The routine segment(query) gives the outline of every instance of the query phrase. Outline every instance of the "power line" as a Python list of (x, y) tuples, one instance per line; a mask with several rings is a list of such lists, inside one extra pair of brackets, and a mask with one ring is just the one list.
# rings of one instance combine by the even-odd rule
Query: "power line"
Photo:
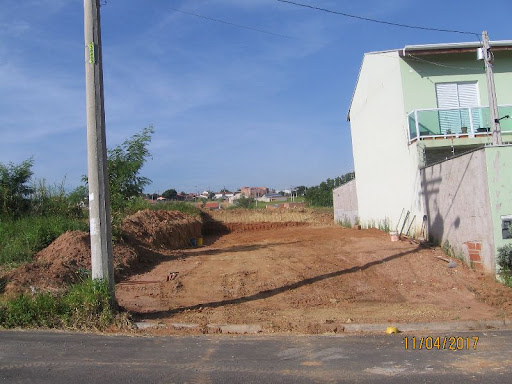
[(173, 8), (169, 8), (171, 9), (178, 12), (189, 15), (208, 20), (224, 24), (254, 31), (281, 37), (291, 39), (295, 39), (297, 38), (293, 37), (264, 30), (246, 26), (226, 21), (205, 16), (199, 14), (181, 10), (179, 9)]
[(407, 57), (410, 57), (415, 60), (437, 66), (446, 68), (464, 70), (482, 70), (482, 68), (476, 67), (460, 67), (442, 64), (437, 62), (431, 61), (409, 54), (408, 55)]
[(321, 11), (334, 14), (366, 21), (399, 27), (405, 28), (425, 30), (431, 31), (442, 32), (456, 33), (461, 34), (476, 35), (480, 38), (479, 34), (475, 32), (462, 31), (456, 30), (435, 28), (410, 25), (385, 21), (341, 12), (318, 7), (287, 0), (277, 0), (277, 1), (303, 7)]

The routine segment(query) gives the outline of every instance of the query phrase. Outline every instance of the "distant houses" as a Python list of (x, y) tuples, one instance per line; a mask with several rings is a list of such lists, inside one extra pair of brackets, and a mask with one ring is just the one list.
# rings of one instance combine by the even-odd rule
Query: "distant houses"
[(156, 194), (146, 195), (146, 199), (151, 203), (155, 204), (160, 202), (164, 202), (169, 200), (174, 201), (201, 201), (208, 200), (208, 202), (198, 203), (198, 206), (208, 209), (221, 209), (223, 202), (230, 204), (235, 204), (238, 199), (243, 198), (251, 198), (257, 201), (266, 203), (287, 202), (288, 198), (282, 194), (283, 192), (276, 193), (275, 189), (270, 189), (266, 187), (248, 187), (246, 186), (235, 192), (232, 192), (224, 188), (219, 192), (212, 192), (208, 190), (205, 190), (199, 194), (193, 193), (186, 193), (182, 192), (175, 195), (170, 199)]
[(256, 198), (261, 197), (266, 194), (268, 193), (268, 188), (264, 187), (242, 187), (241, 190), (241, 194), (247, 197), (247, 198), (251, 197)]
[(257, 200), (263, 202), (268, 202), (283, 201), (287, 201), (287, 197), (284, 196), (278, 193), (268, 193), (256, 199)]

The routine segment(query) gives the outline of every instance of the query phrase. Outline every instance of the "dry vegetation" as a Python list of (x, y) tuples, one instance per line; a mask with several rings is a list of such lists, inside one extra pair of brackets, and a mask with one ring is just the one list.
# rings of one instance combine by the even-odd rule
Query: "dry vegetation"
[(298, 209), (252, 210), (254, 209), (232, 209), (215, 211), (211, 211), (206, 214), (213, 220), (225, 223), (282, 223), (289, 222), (327, 225), (331, 225), (334, 221), (332, 208), (326, 209), (296, 208)]

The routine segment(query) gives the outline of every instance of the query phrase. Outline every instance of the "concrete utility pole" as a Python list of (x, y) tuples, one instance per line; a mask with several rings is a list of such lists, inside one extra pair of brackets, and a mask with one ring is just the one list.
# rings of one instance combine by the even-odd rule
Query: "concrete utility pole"
[(114, 282), (110, 209), (108, 181), (104, 102), (100, 19), (100, 9), (99, 0), (84, 0), (84, 29), (86, 53), (85, 53), (87, 128), (89, 204), (91, 249), (92, 278), (107, 280), (113, 299), (114, 295)]
[(487, 31), (482, 31), (483, 51), (485, 66), (487, 82), (490, 115), (493, 138), (493, 145), (501, 145), (502, 143), (501, 129), (499, 117), (493, 71), (493, 54), (492, 54)]

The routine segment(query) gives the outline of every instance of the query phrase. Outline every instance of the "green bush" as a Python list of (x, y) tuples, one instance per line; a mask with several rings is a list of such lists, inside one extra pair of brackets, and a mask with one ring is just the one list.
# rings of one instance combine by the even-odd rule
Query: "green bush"
[(108, 282), (88, 279), (79, 284), (71, 286), (65, 294), (59, 295), (54, 295), (47, 293), (39, 293), (34, 296), (22, 295), (0, 304), (0, 326), (5, 328), (24, 327), (68, 328), (77, 329), (104, 329), (115, 321), (116, 314), (111, 308), (111, 297), (109, 293)]
[(253, 197), (247, 197), (243, 195), (241, 197), (236, 200), (235, 201), (235, 206), (238, 208), (245, 208), (247, 209), (253, 207), (255, 200)]
[(123, 211), (128, 203), (129, 199), (139, 196), (145, 186), (149, 185), (151, 181), (147, 178), (140, 175), (140, 171), (145, 162), (151, 157), (148, 147), (155, 129), (150, 125), (142, 130), (141, 134), (136, 134), (116, 147), (108, 150), (108, 170), (111, 210), (116, 211)]
[(91, 327), (99, 329), (103, 329), (110, 324), (114, 318), (114, 314), (110, 306), (111, 298), (107, 282), (88, 279), (81, 283), (71, 287), (67, 294), (63, 297), (62, 302), (66, 311), (63, 317), (66, 326), (77, 329), (86, 329)]
[(52, 185), (47, 185), (45, 179), (35, 181), (32, 187), (32, 193), (30, 196), (30, 214), (44, 216), (63, 216), (81, 218), (85, 217), (84, 210), (74, 201), (76, 190), (69, 194), (66, 193), (64, 187), (64, 183)]
[(505, 284), (512, 287), (512, 244), (508, 244), (504, 246), (499, 248), (498, 247), (497, 262), (500, 269), (499, 274), (500, 277)]
[(3, 320), (2, 325), (7, 328), (10, 328), (18, 326), (21, 327), (25, 327), (30, 326), (36, 323), (37, 316), (35, 308), (34, 301), (29, 297), (25, 295), (21, 295), (14, 299), (7, 302), (4, 309), (5, 313), (4, 315), (5, 319)]
[(27, 185), (33, 173), (31, 169), (33, 165), (33, 159), (28, 159), (18, 165), (11, 163), (7, 165), (0, 164), (0, 216), (4, 216), (17, 217), (29, 211), (30, 203), (28, 196), (34, 191)]

